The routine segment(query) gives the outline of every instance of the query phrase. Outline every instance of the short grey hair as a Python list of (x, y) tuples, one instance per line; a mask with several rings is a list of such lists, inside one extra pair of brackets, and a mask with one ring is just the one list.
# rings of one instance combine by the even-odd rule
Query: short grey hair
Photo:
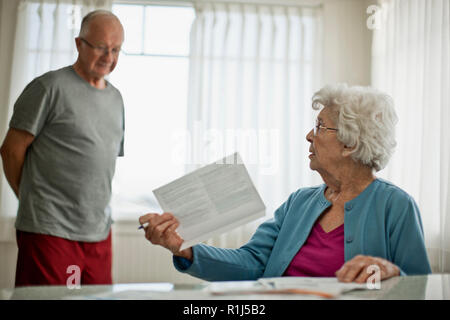
[(88, 32), (89, 24), (95, 17), (102, 16), (110, 16), (108, 17), (115, 18), (120, 24), (120, 21), (117, 16), (110, 11), (101, 9), (100, 9), (89, 12), (82, 20), (79, 35), (79, 37), (85, 37)]
[(332, 118), (338, 130), (337, 135), (338, 140), (349, 147), (354, 147), (352, 154), (352, 159), (378, 171), (384, 168), (392, 155), (396, 146), (395, 133), (395, 126), (398, 120), (394, 107), (393, 99), (388, 95), (372, 87), (354, 86), (350, 87), (346, 84), (337, 84), (335, 85), (328, 85), (319, 90), (313, 95), (312, 104), (313, 109), (318, 110), (324, 107), (331, 109)]

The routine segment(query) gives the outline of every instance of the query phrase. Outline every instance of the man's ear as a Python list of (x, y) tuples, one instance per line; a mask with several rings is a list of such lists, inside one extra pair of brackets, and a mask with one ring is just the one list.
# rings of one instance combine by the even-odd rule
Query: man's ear
[(81, 39), (78, 37), (76, 37), (75, 40), (77, 50), (79, 53), (79, 48), (81, 45)]

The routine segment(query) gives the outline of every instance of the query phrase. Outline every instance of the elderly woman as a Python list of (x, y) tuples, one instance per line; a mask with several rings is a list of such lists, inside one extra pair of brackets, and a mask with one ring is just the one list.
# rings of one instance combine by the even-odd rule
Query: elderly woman
[(352, 87), (342, 84), (323, 88), (313, 96), (313, 108), (320, 111), (313, 129), (305, 136), (310, 145), (310, 168), (317, 171), (325, 183), (315, 187), (298, 189), (276, 211), (273, 218), (260, 225), (249, 242), (238, 249), (226, 249), (200, 244), (184, 250), (179, 250), (183, 241), (176, 231), (179, 223), (171, 213), (143, 215), (139, 220), (140, 224), (149, 223), (146, 229), (146, 238), (151, 242), (169, 249), (174, 255), (173, 261), (177, 270), (209, 281), (232, 280), (253, 280), (263, 277), (294, 276), (337, 277), (339, 281), (364, 283), (373, 273), (375, 264), (380, 268), (381, 280), (400, 275), (426, 274), (431, 272), (424, 243), (424, 238), (419, 210), (413, 198), (400, 188), (387, 181), (374, 176), (374, 172), (384, 168), (393, 152), (395, 145), (394, 129), (397, 119), (390, 96), (368, 87)]

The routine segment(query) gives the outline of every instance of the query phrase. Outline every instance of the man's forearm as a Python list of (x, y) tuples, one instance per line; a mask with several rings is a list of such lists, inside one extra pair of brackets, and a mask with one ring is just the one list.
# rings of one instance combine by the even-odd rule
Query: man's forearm
[(7, 180), (17, 197), (19, 198), (19, 189), (23, 167), (27, 151), (34, 139), (34, 135), (26, 131), (12, 128), (10, 128), (7, 133), (4, 142), (0, 149), (0, 153), (3, 161), (3, 168)]
[(17, 197), (19, 197), (19, 189), (21, 176), (24, 162), (25, 158), (25, 155), (20, 155), (10, 152), (2, 150), (1, 155), (2, 155), (3, 167), (6, 179), (10, 185)]

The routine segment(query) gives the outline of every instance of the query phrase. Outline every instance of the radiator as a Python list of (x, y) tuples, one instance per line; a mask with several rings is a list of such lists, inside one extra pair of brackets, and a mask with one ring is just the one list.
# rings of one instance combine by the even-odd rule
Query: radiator
[[(172, 254), (167, 250), (159, 246), (152, 245), (149, 241), (145, 239), (143, 230), (136, 230), (136, 223), (125, 222), (116, 222), (113, 227), (113, 279), (115, 283), (130, 283), (161, 282), (184, 283), (198, 283), (202, 281), (200, 280), (179, 272), (174, 267), (172, 261)], [(255, 229), (255, 223), (251, 223), (208, 240), (206, 244), (212, 245), (225, 248), (238, 248), (249, 240)]]
[(161, 247), (153, 245), (145, 239), (143, 230), (137, 230), (136, 223), (120, 222), (113, 225), (113, 279), (114, 283), (136, 283), (159, 282), (186, 283), (195, 283), (200, 282), (200, 280), (179, 272), (173, 267), (172, 260), (172, 254), (167, 250)]

